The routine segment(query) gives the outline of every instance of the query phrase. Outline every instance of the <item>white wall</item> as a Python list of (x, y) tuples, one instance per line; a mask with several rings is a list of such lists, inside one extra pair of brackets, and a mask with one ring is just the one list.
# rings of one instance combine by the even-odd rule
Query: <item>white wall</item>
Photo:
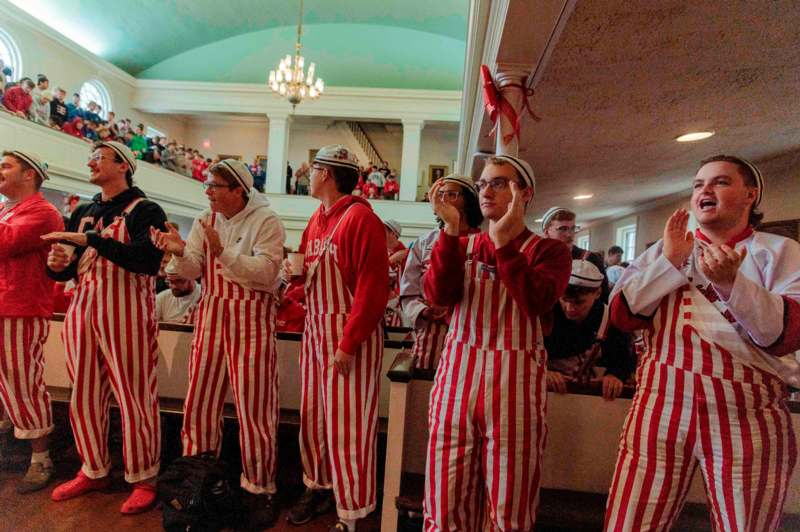
[[(0, 11), (0, 25), (15, 41), (20, 50), (23, 66), (22, 75), (35, 79), (36, 75), (40, 73), (47, 75), (50, 80), (50, 89), (60, 87), (66, 90), (70, 100), (73, 92), (78, 92), (84, 82), (91, 79), (97, 79), (105, 85), (111, 96), (113, 110), (119, 118), (129, 117), (134, 123), (142, 122), (167, 132), (175, 138), (182, 140), (184, 135), (184, 125), (182, 121), (167, 115), (151, 115), (134, 110), (130, 105), (136, 92), (135, 79), (112, 65), (95, 57), (89, 52), (57, 35), (53, 31), (11, 5), (4, 3)], [(20, 73), (15, 73), (17, 79)]]

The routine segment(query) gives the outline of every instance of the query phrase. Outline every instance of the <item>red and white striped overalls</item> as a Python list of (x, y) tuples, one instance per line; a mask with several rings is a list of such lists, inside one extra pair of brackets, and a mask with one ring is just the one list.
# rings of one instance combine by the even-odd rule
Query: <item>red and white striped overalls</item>
[(703, 475), (715, 530), (763, 531), (777, 529), (790, 477), (796, 461), (796, 444), (786, 400), (787, 387), (776, 375), (746, 363), (755, 347), (745, 342), (717, 308), (696, 288), (688, 284), (662, 299), (645, 338), (646, 349), (637, 372), (638, 388), (622, 432), (619, 453), (606, 511), (606, 529), (615, 531), (666, 530), (672, 527), (682, 508), (691, 479), (698, 465)]
[(416, 357), (415, 363), (417, 368), (429, 370), (435, 369), (439, 363), (440, 357), (445, 344), (445, 340), (449, 325), (438, 321), (428, 321), (423, 328), (415, 330), (412, 352)]
[[(546, 357), (539, 320), (532, 321), (521, 312), (496, 274), (496, 267), (473, 260), (472, 251), (476, 236), (472, 234), (468, 239), (463, 298), (455, 307), (431, 394), (424, 505), (425, 530), (529, 530), (533, 528), (538, 500), (542, 453), (545, 445), (546, 373)], [(531, 235), (519, 249), (523, 253), (538, 237)]]
[(346, 519), (359, 519), (373, 512), (376, 504), (376, 458), (379, 381), (383, 348), (383, 332), (380, 324), (355, 352), (352, 366), (347, 377), (334, 372), (333, 362), (352, 304), (352, 296), (330, 249), (332, 239), (338, 227), (347, 215), (347, 210), (325, 240), (318, 258), (306, 261), (306, 302), (307, 310), (300, 358), (301, 380), (301, 414), (300, 447), (306, 486), (312, 489), (333, 489), (339, 517)]
[[(82, 254), (78, 270), (79, 279), (74, 296), (66, 315), (62, 337), (66, 350), (67, 369), (73, 385), (70, 409), (70, 418), (78, 451), (83, 461), (82, 472), (91, 479), (105, 477), (111, 468), (108, 447), (108, 413), (113, 393), (120, 408), (126, 481), (133, 483), (154, 477), (159, 471), (160, 443), (159, 412), (157, 390), (157, 324), (154, 317), (154, 277), (131, 272), (98, 255), (95, 249), (90, 247)], [(137, 197), (119, 215), (100, 235), (127, 244), (131, 241), (124, 221), (142, 199)]]
[[(43, 378), (44, 365), (43, 354), (43, 347), (49, 332), (49, 319), (41, 317), (0, 317), (0, 404), (6, 411), (13, 425), (16, 439), (37, 439), (53, 431), (53, 424), (50, 400)], [(12, 207), (0, 217), (0, 223), (10, 219), (14, 212)]]
[[(220, 265), (204, 242), (205, 269), (202, 280), (202, 295), (196, 311), (195, 332), (189, 366), (189, 384), (184, 409), (182, 437), (184, 455), (194, 455), (208, 451), (220, 452), (222, 429), (222, 412), (229, 381), (239, 422), (239, 436), (242, 464), (241, 487), (252, 493), (275, 493), (276, 445), (278, 418), (278, 376), (275, 331), (276, 306), (272, 294), (247, 288), (223, 276)], [(212, 214), (210, 222), (213, 228), (216, 216)]]

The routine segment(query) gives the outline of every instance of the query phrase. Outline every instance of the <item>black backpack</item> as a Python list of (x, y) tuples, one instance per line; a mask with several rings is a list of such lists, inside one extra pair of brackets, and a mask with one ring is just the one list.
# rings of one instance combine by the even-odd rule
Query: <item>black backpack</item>
[(199, 455), (182, 457), (174, 461), (158, 479), (157, 488), (158, 499), (162, 505), (163, 525), (165, 532), (213, 532), (235, 526), (242, 513), (240, 490), (238, 479), (222, 461), (218, 460), (212, 451)]

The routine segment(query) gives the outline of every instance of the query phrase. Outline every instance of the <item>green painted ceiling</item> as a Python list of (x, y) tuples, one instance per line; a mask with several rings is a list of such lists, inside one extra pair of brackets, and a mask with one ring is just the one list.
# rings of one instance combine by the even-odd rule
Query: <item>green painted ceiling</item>
[[(299, 7), (297, 0), (41, 0), (38, 7), (49, 10), (49, 18), (89, 29), (96, 53), (135, 76), (144, 78), (201, 81), (264, 82), (268, 70), (275, 67), (279, 59), (292, 51)], [(462, 79), (469, 0), (305, 0), (303, 51), (306, 61), (317, 61), (317, 72), (329, 85), (460, 90)]]

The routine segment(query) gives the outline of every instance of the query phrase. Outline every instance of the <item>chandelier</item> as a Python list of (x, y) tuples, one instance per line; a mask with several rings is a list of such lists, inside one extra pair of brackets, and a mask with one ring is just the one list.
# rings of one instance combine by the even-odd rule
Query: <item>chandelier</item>
[(303, 0), (300, 0), (300, 10), (297, 28), (297, 36), (294, 57), (289, 54), (284, 58), (280, 60), (277, 70), (270, 70), (268, 85), (274, 93), (282, 97), (286, 97), (291, 104), (293, 108), (305, 98), (316, 99), (321, 95), (324, 89), (324, 81), (320, 78), (314, 79), (315, 71), (315, 63), (310, 63), (307, 74), (304, 70), (305, 59), (301, 54), (302, 47), (301, 43), (303, 8)]

